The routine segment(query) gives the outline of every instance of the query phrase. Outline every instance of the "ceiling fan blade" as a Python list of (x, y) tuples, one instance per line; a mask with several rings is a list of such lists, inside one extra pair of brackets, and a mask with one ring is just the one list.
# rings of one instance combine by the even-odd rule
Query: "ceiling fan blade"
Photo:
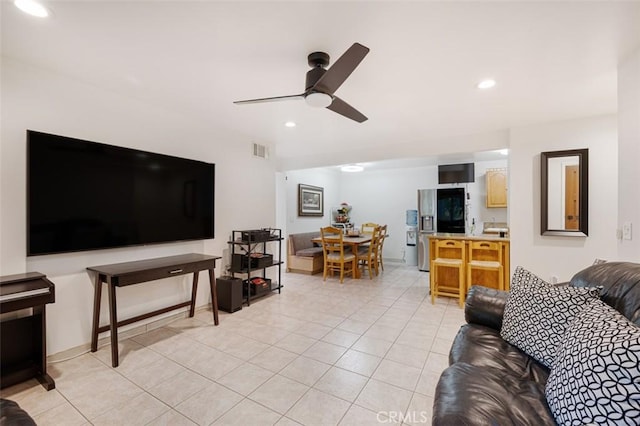
[(351, 106), (337, 96), (333, 96), (333, 102), (328, 106), (326, 108), (344, 116), (357, 122), (361, 123), (367, 120), (368, 118)]
[(238, 105), (244, 104), (259, 103), (279, 101), (299, 99), (304, 99), (305, 93), (301, 93), (303, 94), (293, 95), (282, 96), (276, 97), (262, 98), (246, 100), (236, 101), (232, 102), (235, 104), (240, 104)]
[(358, 43), (354, 43), (324, 74), (313, 86), (313, 90), (325, 93), (332, 95), (344, 82), (351, 74), (368, 53), (370, 49)]

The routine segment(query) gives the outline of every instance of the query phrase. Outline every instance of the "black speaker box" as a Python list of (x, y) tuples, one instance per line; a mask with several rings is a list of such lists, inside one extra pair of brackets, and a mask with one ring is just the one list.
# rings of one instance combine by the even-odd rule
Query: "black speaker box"
[(228, 276), (224, 276), (216, 279), (216, 285), (218, 304), (218, 309), (231, 313), (242, 309), (243, 301), (243, 283), (241, 279)]

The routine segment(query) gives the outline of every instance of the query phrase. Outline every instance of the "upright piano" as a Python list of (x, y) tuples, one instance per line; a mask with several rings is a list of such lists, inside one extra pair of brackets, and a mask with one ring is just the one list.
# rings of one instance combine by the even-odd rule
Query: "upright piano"
[(37, 272), (26, 273), (0, 277), (0, 388), (5, 388), (35, 377), (48, 390), (55, 389), (55, 381), (47, 374), (46, 363), (46, 304), (55, 303), (55, 286), (45, 275)]

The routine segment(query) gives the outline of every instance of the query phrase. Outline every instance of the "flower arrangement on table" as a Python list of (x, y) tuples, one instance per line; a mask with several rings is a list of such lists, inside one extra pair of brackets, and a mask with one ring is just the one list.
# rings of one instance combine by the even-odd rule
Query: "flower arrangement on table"
[(347, 203), (343, 202), (337, 210), (336, 222), (341, 223), (347, 223), (349, 222), (349, 218), (348, 214), (351, 210), (351, 206)]
[(351, 211), (351, 206), (347, 204), (349, 203), (343, 202), (340, 206), (337, 211), (341, 214), (346, 215)]

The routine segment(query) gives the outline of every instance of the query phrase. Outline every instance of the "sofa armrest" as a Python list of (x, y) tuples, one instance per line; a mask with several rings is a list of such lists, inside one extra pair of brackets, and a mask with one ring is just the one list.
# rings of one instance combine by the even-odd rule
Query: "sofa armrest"
[(509, 293), (508, 292), (477, 285), (474, 285), (469, 289), (465, 304), (465, 318), (468, 323), (481, 325), (489, 327), (499, 331), (501, 329), (504, 310)]
[(36, 426), (35, 421), (31, 418), (27, 412), (20, 408), (20, 407), (16, 402), (5, 399), (0, 399), (0, 426)]

